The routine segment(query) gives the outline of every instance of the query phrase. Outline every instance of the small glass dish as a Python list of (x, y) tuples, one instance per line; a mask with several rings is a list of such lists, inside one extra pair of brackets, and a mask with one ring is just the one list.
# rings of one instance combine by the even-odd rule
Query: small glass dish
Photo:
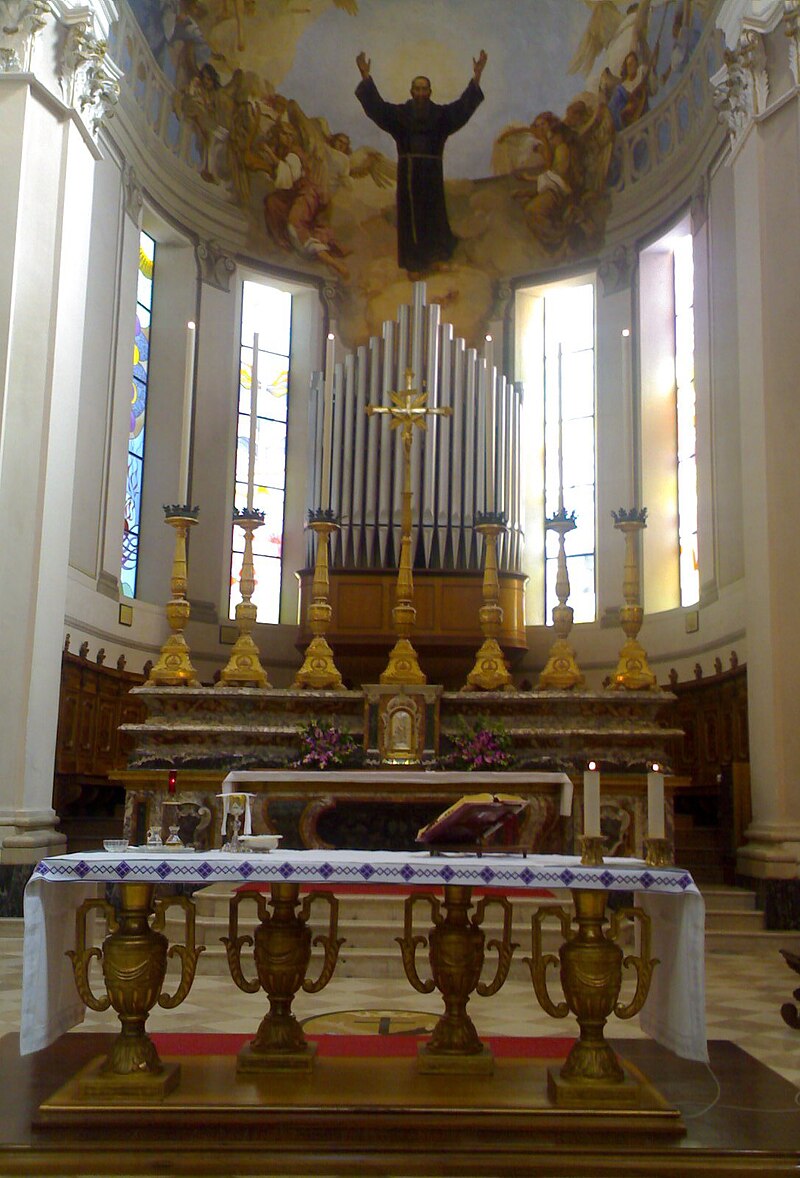
[(125, 851), (129, 848), (129, 843), (127, 839), (105, 839), (103, 842), (103, 848), (106, 852), (113, 853), (120, 853)]

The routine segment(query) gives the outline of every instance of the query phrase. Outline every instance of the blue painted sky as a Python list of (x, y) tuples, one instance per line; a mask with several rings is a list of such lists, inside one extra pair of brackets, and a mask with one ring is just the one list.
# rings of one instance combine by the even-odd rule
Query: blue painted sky
[[(567, 76), (567, 66), (587, 23), (588, 11), (582, 0), (459, 0), (447, 3), (424, 0), (359, 0), (359, 13), (354, 17), (332, 6), (300, 36), (293, 66), (280, 83), (280, 91), (297, 99), (307, 114), (325, 114), (332, 128), (348, 131), (355, 145), (370, 144), (394, 155), (392, 140), (367, 120), (353, 94), (359, 78), (354, 56), (363, 48), (371, 59), (373, 78), (388, 101), (405, 101), (411, 78), (420, 72), (431, 77), (435, 100), (446, 102), (458, 97), (472, 74), (472, 60), (483, 47), (489, 56), (482, 83), (486, 99), (469, 126), (449, 140), (447, 151), (447, 175), (477, 177), (490, 174), (491, 145), (497, 133), (510, 122), (529, 122), (537, 112), (549, 108), (562, 112), (570, 98), (583, 87), (583, 78)], [(314, 72), (308, 70), (308, 61), (316, 62)]]

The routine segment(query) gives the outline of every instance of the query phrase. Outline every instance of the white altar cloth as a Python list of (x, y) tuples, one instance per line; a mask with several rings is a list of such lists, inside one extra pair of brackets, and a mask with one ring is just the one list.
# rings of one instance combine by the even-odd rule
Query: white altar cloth
[(401, 894), (408, 886), (454, 884), (496, 889), (580, 888), (636, 892), (636, 902), (652, 916), (653, 953), (660, 961), (654, 972), (648, 1000), (639, 1018), (642, 1030), (664, 1046), (685, 1058), (706, 1061), (704, 966), (704, 902), (690, 874), (679, 868), (647, 868), (640, 860), (610, 859), (599, 867), (585, 867), (575, 856), (431, 854), (427, 852), (375, 852), (352, 850), (280, 850), (264, 854), (218, 851), (173, 853), (132, 848), (122, 853), (91, 852), (51, 857), (39, 862), (26, 888), (24, 900), (25, 925), (20, 1050), (23, 1055), (40, 1050), (84, 1018), (84, 1008), (77, 995), (66, 950), (74, 947), (74, 909), (89, 895), (97, 895), (101, 885), (121, 882), (191, 883), (280, 881), (329, 884), (379, 884), (396, 886)]

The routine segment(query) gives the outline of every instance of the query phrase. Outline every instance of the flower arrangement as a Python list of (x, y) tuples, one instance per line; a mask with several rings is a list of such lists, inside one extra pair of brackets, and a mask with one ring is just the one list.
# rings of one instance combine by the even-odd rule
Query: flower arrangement
[(299, 737), (302, 751), (296, 766), (310, 767), (322, 770), (343, 767), (355, 754), (358, 746), (352, 736), (333, 725), (325, 726), (317, 720), (311, 720), (300, 730)]
[(471, 726), (461, 719), (461, 731), (450, 737), (455, 749), (445, 758), (445, 767), (454, 769), (495, 771), (508, 769), (512, 764), (513, 758), (511, 737), (502, 725), (491, 726), (484, 719), (478, 718)]

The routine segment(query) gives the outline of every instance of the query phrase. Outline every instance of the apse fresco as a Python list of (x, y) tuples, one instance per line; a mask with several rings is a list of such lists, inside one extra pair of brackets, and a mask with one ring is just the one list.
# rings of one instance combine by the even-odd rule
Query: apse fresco
[[(158, 63), (174, 86), (173, 110), (192, 130), (195, 162), (202, 179), (237, 205), (245, 218), (248, 250), (283, 267), (331, 277), (339, 286), (340, 326), (351, 343), (370, 335), (408, 299), (410, 279), (425, 277), (430, 299), (442, 303), (460, 335), (475, 341), (490, 313), (498, 281), (591, 256), (602, 247), (611, 200), (615, 139), (659, 104), (679, 80), (703, 30), (714, 0), (398, 0), (129, 0)], [(436, 218), (439, 246), (422, 252), (402, 248), (405, 237), (423, 235), (425, 218)], [(408, 95), (414, 78), (444, 114)]]

